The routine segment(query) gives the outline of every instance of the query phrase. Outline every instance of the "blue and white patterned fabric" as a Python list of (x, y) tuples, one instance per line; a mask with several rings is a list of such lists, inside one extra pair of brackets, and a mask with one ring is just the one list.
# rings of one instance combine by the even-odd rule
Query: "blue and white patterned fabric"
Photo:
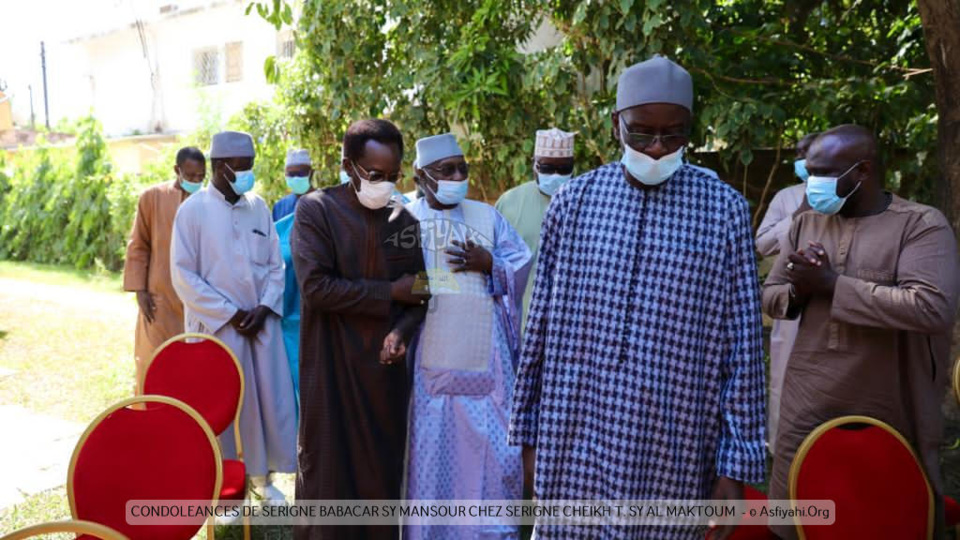
[[(509, 436), (511, 443), (537, 447), (535, 492), (543, 500), (624, 499), (708, 499), (717, 475), (753, 483), (763, 481), (765, 466), (765, 389), (758, 283), (748, 205), (742, 196), (718, 179), (686, 165), (659, 188), (644, 190), (627, 183), (620, 163), (600, 167), (569, 182), (554, 197), (544, 219), (538, 268), (522, 351)], [(537, 527), (538, 540), (624, 538), (669, 539), (703, 538), (704, 530), (688, 528), (585, 528)]]
[[(525, 279), (517, 275), (530, 264), (531, 253), (521, 237), (494, 207), (467, 199), (455, 208), (442, 211), (432, 209), (422, 197), (407, 207), (420, 222), (425, 265), (431, 276), (431, 308), (411, 356), (414, 367), (414, 383), (411, 397), (406, 499), (411, 500), (513, 500), (522, 498), (522, 462), (520, 448), (508, 445), (507, 434), (515, 379), (520, 317), (514, 297), (522, 297)], [(403, 537), (409, 540), (479, 540), (483, 539), (518, 540), (519, 529), (506, 525), (492, 526), (404, 526)], [(440, 283), (434, 278), (448, 275), (450, 269), (444, 249), (450, 246), (450, 240), (464, 241), (467, 237), (488, 248), (494, 260), (490, 275), (456, 273), (456, 285)], [(431, 337), (431, 329), (440, 330)]]

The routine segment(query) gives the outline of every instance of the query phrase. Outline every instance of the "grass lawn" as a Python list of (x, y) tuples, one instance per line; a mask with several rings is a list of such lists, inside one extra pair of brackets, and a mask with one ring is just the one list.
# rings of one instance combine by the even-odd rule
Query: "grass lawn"
[(14, 375), (0, 380), (0, 404), (17, 404), (33, 411), (86, 424), (108, 405), (131, 394), (133, 387), (133, 333), (137, 308), (133, 296), (122, 292), (118, 275), (87, 275), (74, 271), (2, 262), (0, 267), (0, 368), (16, 371)]
[[(85, 425), (110, 404), (132, 395), (134, 382), (133, 339), (137, 309), (134, 295), (122, 291), (121, 277), (117, 274), (100, 274), (48, 266), (0, 261), (0, 371), (8, 375), (0, 375), (0, 406), (15, 405), (40, 413)], [(71, 515), (63, 486), (26, 497), (22, 502), (0, 512), (0, 535), (40, 522), (67, 518)], [(292, 537), (289, 530), (273, 527), (253, 529), (253, 538), (283, 539)], [(241, 527), (221, 527), (217, 538), (242, 539)], [(278, 479), (278, 486), (292, 495), (292, 475)], [(24, 434), (5, 433), (11, 441)], [(197, 538), (206, 538), (202, 531)]]

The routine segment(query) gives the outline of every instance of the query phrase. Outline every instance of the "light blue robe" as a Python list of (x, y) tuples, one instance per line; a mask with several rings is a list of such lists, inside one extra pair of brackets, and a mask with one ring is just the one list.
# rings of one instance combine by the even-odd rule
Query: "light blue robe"
[[(508, 446), (507, 436), (519, 347), (519, 300), (522, 296), (532, 255), (521, 237), (492, 206), (469, 200), (448, 211), (433, 210), (422, 197), (407, 207), (420, 221), (425, 265), (431, 276), (431, 307), (412, 355), (415, 372), (411, 399), (406, 499), (411, 500), (513, 500), (522, 498), (522, 462), (520, 446)], [(494, 255), (491, 275), (449, 274), (446, 262), (450, 257), (442, 251), (465, 230)], [(404, 539), (519, 539), (519, 531), (513, 527), (458, 526), (436, 527), (405, 526)]]
[(279, 240), (280, 250), (284, 263), (285, 285), (283, 299), (283, 316), (281, 322), (282, 333), (293, 383), (294, 393), (296, 399), (298, 412), (300, 399), (299, 386), (299, 353), (300, 331), (300, 296), (291, 256), (290, 239), (290, 234), (293, 228), (295, 213), (290, 213), (275, 223)]

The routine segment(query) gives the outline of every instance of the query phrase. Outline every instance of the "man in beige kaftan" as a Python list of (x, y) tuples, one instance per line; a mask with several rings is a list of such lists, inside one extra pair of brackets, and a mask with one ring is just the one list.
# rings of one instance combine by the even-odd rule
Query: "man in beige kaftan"
[(180, 204), (202, 185), (205, 175), (205, 157), (199, 149), (192, 147), (183, 147), (177, 154), (174, 171), (178, 179), (147, 188), (140, 196), (134, 223), (127, 246), (123, 279), (123, 290), (136, 293), (139, 309), (135, 337), (135, 360), (137, 381), (143, 376), (143, 372), (156, 349), (168, 339), (184, 332), (183, 307), (171, 283), (170, 266), (170, 243), (174, 220)]
[[(770, 499), (788, 499), (788, 473), (798, 446), (822, 422), (844, 415), (868, 415), (890, 424), (914, 446), (936, 494), (938, 530), (943, 528), (942, 481), (937, 457), (942, 435), (941, 405), (948, 379), (950, 338), (956, 313), (959, 276), (955, 235), (943, 215), (933, 208), (908, 201), (884, 191), (874, 138), (867, 130), (854, 126), (840, 126), (821, 135), (813, 144), (807, 157), (807, 200), (812, 208), (797, 216), (780, 250), (780, 255), (763, 288), (763, 309), (772, 317), (790, 319), (802, 315), (799, 331), (787, 365), (781, 401), (781, 415), (770, 487)], [(774, 529), (783, 538), (795, 538), (796, 532), (791, 528)]]

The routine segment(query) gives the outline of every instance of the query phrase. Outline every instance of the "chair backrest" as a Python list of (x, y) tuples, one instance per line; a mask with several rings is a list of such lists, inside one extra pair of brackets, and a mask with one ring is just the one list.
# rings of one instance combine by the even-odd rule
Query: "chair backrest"
[(94, 522), (78, 520), (65, 520), (39, 524), (15, 531), (0, 538), (0, 540), (21, 540), (45, 535), (61, 533), (70, 533), (89, 536), (105, 540), (129, 540), (126, 536), (108, 527)]
[[(217, 338), (205, 334), (185, 333), (170, 339), (159, 347), (144, 371), (144, 378), (139, 383), (139, 393), (170, 396), (186, 403), (199, 412), (218, 436), (233, 423), (237, 431), (244, 390), (244, 380), (241, 366), (230, 348)], [(239, 432), (235, 433), (239, 448)]]
[(933, 493), (924, 470), (909, 443), (895, 429), (879, 420), (863, 416), (845, 416), (826, 422), (810, 433), (798, 449), (790, 470), (790, 496), (792, 500), (826, 499), (836, 501), (836, 522), (830, 526), (797, 526), (800, 539), (819, 540), (861, 538), (931, 538), (933, 533), (934, 507)]
[[(204, 523), (202, 516), (192, 524), (152, 526), (131, 525), (126, 522), (126, 505), (129, 500), (184, 500), (216, 502), (222, 483), (222, 457), (213, 432), (197, 412), (181, 401), (164, 396), (147, 395), (127, 399), (112, 405), (91, 423), (78, 441), (71, 460), (67, 480), (67, 492), (73, 517), (106, 525), (129, 537), (139, 540), (170, 540), (191, 538)], [(131, 408), (141, 404), (143, 408)]]

